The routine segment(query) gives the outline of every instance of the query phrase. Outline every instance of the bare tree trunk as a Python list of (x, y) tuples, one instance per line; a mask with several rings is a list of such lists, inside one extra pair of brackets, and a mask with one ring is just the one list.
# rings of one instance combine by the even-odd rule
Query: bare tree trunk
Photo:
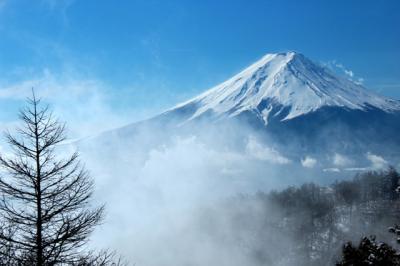
[[(43, 266), (43, 258), (42, 235), (42, 218), (41, 185), (41, 175), (40, 162), (39, 139), (38, 129), (37, 110), (37, 106), (35, 103), (34, 108), (34, 128), (35, 126), (34, 133), (35, 137), (36, 169), (36, 193), (37, 211), (36, 232), (37, 260), (37, 266)], [(33, 95), (33, 99), (36, 103), (35, 95)]]

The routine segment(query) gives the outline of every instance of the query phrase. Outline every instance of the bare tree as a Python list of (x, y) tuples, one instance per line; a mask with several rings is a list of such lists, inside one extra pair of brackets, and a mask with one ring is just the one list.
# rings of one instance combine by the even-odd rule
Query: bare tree
[(6, 133), (6, 139), (13, 151), (12, 156), (0, 155), (0, 196), (0, 212), (3, 225), (0, 231), (0, 252), (8, 251), (1, 256), (11, 256), (13, 261), (21, 265), (73, 265), (78, 264), (82, 257), (83, 248), (95, 226), (101, 222), (105, 207), (91, 207), (89, 201), (92, 195), (94, 183), (78, 159), (78, 154), (74, 153), (63, 159), (56, 155), (55, 150), (65, 139), (65, 125), (57, 121), (47, 107), (41, 107), (40, 102), (33, 93), (32, 97), (28, 99), (28, 106), (19, 112), (23, 127), (18, 128), (15, 134)]

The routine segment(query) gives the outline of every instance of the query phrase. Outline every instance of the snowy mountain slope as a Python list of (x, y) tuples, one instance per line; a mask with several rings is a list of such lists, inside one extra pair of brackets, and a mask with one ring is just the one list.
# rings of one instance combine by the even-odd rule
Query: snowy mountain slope
[(246, 111), (252, 111), (262, 118), (266, 125), (272, 113), (276, 116), (286, 109), (287, 111), (281, 120), (286, 120), (310, 113), (324, 107), (338, 107), (356, 110), (366, 110), (374, 108), (389, 112), (400, 111), (400, 102), (385, 98), (368, 91), (360, 85), (337, 75), (326, 69), (312, 62), (301, 54), (294, 52), (267, 54), (260, 60), (228, 80), (198, 96), (171, 109), (166, 113), (175, 112), (185, 108), (193, 110), (187, 120), (192, 120), (207, 114), (212, 114), (217, 117), (232, 117)]
[(316, 64), (302, 55), (294, 52), (269, 54), (230, 79), (194, 98), (176, 106), (150, 119), (130, 124), (124, 127), (105, 132), (80, 144), (100, 146), (108, 153), (113, 154), (120, 152), (123, 158), (130, 158), (136, 154), (172, 143), (175, 138), (194, 136), (201, 142), (212, 147), (219, 146), (222, 150), (234, 148), (241, 153), (246, 151), (249, 138), (256, 136), (257, 140), (270, 149), (278, 152), (293, 162), (299, 162), (308, 155), (328, 160), (326, 167), (332, 167), (328, 159), (337, 153), (347, 155), (356, 161), (365, 159), (365, 153), (378, 154), (397, 164), (400, 158), (400, 102), (374, 94), (363, 87)]

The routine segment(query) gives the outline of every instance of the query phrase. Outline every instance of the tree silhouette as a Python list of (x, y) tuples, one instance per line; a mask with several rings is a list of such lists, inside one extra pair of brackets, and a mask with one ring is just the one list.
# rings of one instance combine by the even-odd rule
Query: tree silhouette
[(363, 237), (360, 242), (358, 246), (354, 246), (351, 242), (346, 243), (343, 248), (342, 258), (340, 262), (336, 263), (337, 266), (366, 266), (370, 265), (383, 266), (400, 266), (400, 254), (393, 248), (389, 245), (385, 243), (381, 242), (377, 242), (374, 236), (369, 237)]
[(45, 265), (68, 264), (73, 265), (81, 262), (83, 247), (94, 227), (100, 223), (103, 217), (104, 207), (90, 207), (89, 200), (92, 195), (94, 183), (79, 160), (76, 152), (63, 159), (58, 156), (55, 151), (65, 139), (65, 125), (55, 120), (47, 106), (41, 108), (40, 101), (34, 94), (28, 100), (28, 106), (21, 110), (19, 118), (22, 122), (22, 127), (18, 128), (15, 134), (6, 133), (6, 139), (12, 149), (12, 155), (8, 156), (0, 155), (0, 211), (2, 222), (2, 227), (0, 231), (0, 250), (3, 260), (9, 260), (18, 265)]

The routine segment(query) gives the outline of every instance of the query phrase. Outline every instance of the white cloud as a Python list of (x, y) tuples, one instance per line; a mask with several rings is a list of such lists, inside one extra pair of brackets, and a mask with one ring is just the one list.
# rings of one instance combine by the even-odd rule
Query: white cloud
[(355, 171), (359, 172), (360, 171), (364, 171), (379, 170), (387, 168), (389, 164), (384, 158), (378, 155), (373, 154), (369, 152), (365, 155), (370, 164), (371, 165), (364, 167), (349, 167), (344, 169), (344, 170), (349, 171)]
[(0, 100), (7, 101), (11, 100), (21, 107), (25, 105), (25, 99), (31, 96), (33, 87), (36, 95), (43, 100), (45, 104), (49, 103), (51, 108), (59, 119), (67, 122), (68, 135), (73, 138), (88, 136), (96, 133), (123, 125), (134, 120), (133, 111), (126, 110), (117, 112), (113, 108), (108, 91), (107, 85), (98, 80), (77, 78), (72, 75), (67, 74), (63, 75), (54, 75), (50, 70), (45, 70), (36, 79), (25, 80), (9, 85), (0, 85)]
[(326, 168), (322, 170), (324, 171), (322, 172), (341, 172), (339, 168)]
[(344, 73), (350, 77), (352, 78), (354, 75), (353, 71), (344, 69)]
[(352, 167), (350, 168), (346, 168), (343, 170), (348, 171), (355, 171), (357, 172), (362, 171), (366, 171), (370, 169), (371, 168), (365, 167)]
[(366, 155), (367, 159), (371, 162), (371, 164), (370, 168), (374, 170), (377, 170), (385, 168), (388, 166), (388, 162), (382, 157), (371, 153), (367, 153)]
[(341, 63), (339, 63), (335, 60), (325, 63), (324, 65), (333, 70), (336, 71), (343, 73), (348, 79), (354, 82), (359, 85), (362, 85), (364, 81), (364, 79), (355, 75), (354, 71), (353, 71), (346, 67)]
[(290, 160), (279, 153), (279, 152), (272, 148), (266, 146), (258, 142), (254, 137), (250, 137), (247, 142), (246, 149), (247, 154), (248, 154), (256, 159), (263, 161), (265, 161), (276, 164), (287, 164), (291, 162)]
[(334, 63), (334, 66), (343, 71), (344, 74), (351, 78), (355, 77), (354, 76), (354, 72), (352, 70), (348, 69), (342, 64), (338, 63)]
[(308, 168), (314, 168), (317, 163), (317, 160), (316, 159), (309, 156), (306, 156), (305, 158), (301, 160), (301, 163), (303, 167)]
[(364, 78), (358, 78), (355, 82), (356, 84), (361, 85), (364, 83)]
[(333, 164), (336, 166), (342, 167), (347, 166), (351, 164), (352, 164), (352, 160), (345, 156), (337, 153), (335, 153), (335, 155), (333, 157)]

